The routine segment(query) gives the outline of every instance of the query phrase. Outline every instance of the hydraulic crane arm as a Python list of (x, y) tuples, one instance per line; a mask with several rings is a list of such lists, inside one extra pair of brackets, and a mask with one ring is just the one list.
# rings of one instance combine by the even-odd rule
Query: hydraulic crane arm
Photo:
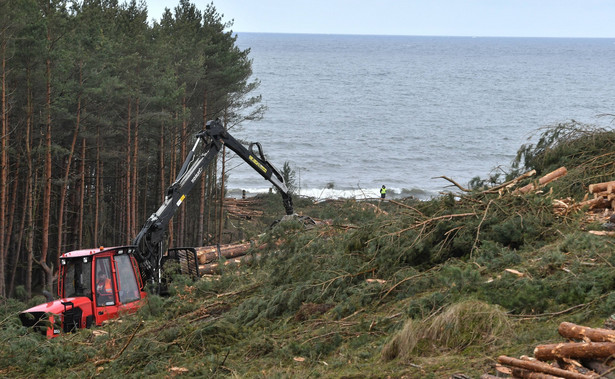
[[(197, 140), (192, 149), (188, 154), (174, 182), (167, 188), (164, 202), (155, 213), (150, 216), (132, 243), (136, 246), (136, 256), (144, 281), (158, 279), (162, 256), (162, 242), (170, 221), (205, 169), (220, 151), (224, 145), (231, 149), (262, 176), (276, 187), (282, 196), (286, 214), (291, 216), (294, 212), (292, 200), (282, 175), (276, 168), (265, 159), (261, 146), (258, 142), (250, 144), (248, 150), (225, 130), (221, 121), (217, 120), (207, 121), (205, 130), (196, 134)], [(202, 151), (197, 154), (197, 147), (202, 144)], [(258, 151), (254, 151), (255, 146)]]

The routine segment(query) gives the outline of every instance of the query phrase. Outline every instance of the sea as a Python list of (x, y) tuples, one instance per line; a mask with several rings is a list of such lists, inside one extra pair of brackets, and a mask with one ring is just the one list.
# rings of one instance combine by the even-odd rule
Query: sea
[[(445, 192), (459, 192), (443, 175), (464, 186), (475, 177), (483, 179), (508, 172), (519, 148), (524, 144), (535, 143), (544, 128), (573, 120), (610, 129), (615, 122), (615, 39), (462, 37), (237, 33), (237, 47), (250, 50), (253, 72), (251, 80), (261, 82), (252, 95), (261, 95), (266, 111), (260, 120), (241, 122), (231, 133), (244, 142), (260, 142), (269, 161), (279, 169), (287, 162), (295, 175), (294, 183), (300, 196), (309, 196), (319, 200), (331, 198), (377, 198), (382, 184), (388, 188), (387, 196), (428, 199)], [(245, 190), (249, 196), (270, 190), (271, 185), (236, 156), (226, 163), (230, 196), (238, 196)]]

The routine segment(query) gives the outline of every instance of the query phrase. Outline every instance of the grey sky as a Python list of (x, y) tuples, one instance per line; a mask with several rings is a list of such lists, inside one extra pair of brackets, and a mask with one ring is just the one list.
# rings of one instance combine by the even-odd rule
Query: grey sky
[[(615, 1), (611, 0), (369, 0), (219, 0), (213, 2), (219, 13), (223, 14), (225, 21), (234, 20), (233, 31), (241, 32), (352, 34), (399, 35), (553, 37), (615, 37)], [(146, 0), (151, 19), (159, 19), (165, 7), (172, 9), (179, 3), (162, 0)], [(199, 9), (204, 9), (210, 0), (193, 0)]]

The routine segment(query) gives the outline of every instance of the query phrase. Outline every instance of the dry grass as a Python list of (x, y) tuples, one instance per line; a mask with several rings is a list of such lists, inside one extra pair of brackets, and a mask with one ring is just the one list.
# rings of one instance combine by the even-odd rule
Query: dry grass
[[(471, 345), (492, 343), (500, 337), (509, 334), (512, 329), (512, 325), (506, 313), (499, 307), (475, 300), (469, 300), (451, 305), (440, 314), (432, 318), (419, 321), (411, 319), (406, 322), (402, 330), (394, 336), (390, 342), (385, 345), (382, 352), (382, 358), (387, 361), (397, 358), (408, 360), (417, 355), (425, 354), (433, 348), (442, 348), (460, 350)], [(419, 345), (421, 351), (417, 352)]]

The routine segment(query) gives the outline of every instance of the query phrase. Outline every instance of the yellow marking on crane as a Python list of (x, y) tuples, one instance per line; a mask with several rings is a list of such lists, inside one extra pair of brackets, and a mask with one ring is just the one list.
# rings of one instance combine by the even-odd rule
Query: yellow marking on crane
[(255, 158), (251, 155), (249, 157), (250, 161), (251, 161), (259, 168), (264, 172), (267, 173), (267, 169)]

